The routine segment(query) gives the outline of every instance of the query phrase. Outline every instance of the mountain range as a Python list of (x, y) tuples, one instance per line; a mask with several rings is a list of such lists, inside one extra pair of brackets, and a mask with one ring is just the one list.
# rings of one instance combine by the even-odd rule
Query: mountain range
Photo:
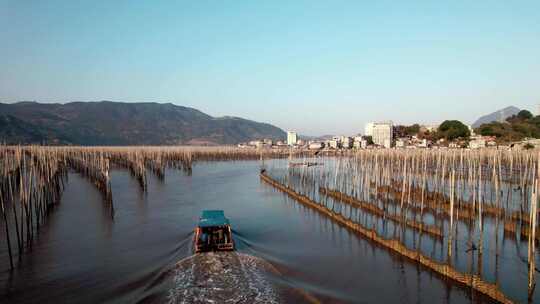
[(213, 117), (196, 109), (167, 103), (132, 103), (105, 101), (98, 102), (72, 102), (63, 104), (55, 103), (22, 102), (6, 104), (0, 102), (0, 141), (11, 144), (27, 144), (31, 143), (54, 144), (93, 145), (210, 145), (230, 144), (262, 138), (285, 139), (286, 133), (281, 129), (270, 124), (257, 122), (237, 117)]
[[(286, 139), (286, 133), (281, 129), (273, 125), (230, 116), (213, 117), (196, 109), (167, 103), (131, 103), (107, 101), (93, 102), (45, 103), (32, 102), (0, 103), (0, 142), (11, 144), (49, 144), (72, 145), (214, 145), (233, 144), (257, 139), (268, 138), (280, 140)], [(485, 123), (496, 121), (501, 122), (520, 111), (518, 107), (510, 106), (479, 118), (472, 126), (476, 128)], [(320, 140), (329, 136), (300, 136), (303, 140), (316, 139)]]
[(521, 110), (518, 108), (513, 106), (509, 106), (509, 107), (504, 108), (495, 112), (485, 115), (481, 117), (474, 122), (472, 126), (473, 128), (477, 128), (481, 126), (482, 124), (489, 123), (494, 121), (499, 122), (503, 122), (509, 117), (513, 115), (516, 115)]

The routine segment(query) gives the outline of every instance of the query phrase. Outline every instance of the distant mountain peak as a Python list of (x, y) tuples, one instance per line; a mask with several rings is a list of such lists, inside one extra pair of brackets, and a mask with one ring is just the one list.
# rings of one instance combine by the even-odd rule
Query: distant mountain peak
[(514, 106), (509, 106), (495, 112), (485, 115), (481, 117), (474, 122), (472, 126), (473, 128), (477, 128), (484, 124), (496, 121), (497, 122), (503, 122), (509, 117), (513, 115), (515, 115), (520, 111), (522, 111), (520, 109)]

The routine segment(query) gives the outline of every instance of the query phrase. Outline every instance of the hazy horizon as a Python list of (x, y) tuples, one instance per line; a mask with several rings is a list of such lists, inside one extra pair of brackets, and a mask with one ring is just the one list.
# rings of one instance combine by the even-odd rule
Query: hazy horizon
[(464, 1), (445, 3), (344, 2), (323, 4), (306, 1), (261, 3), (257, 2), (218, 3), (214, 2), (181, 3), (164, 1), (113, 2), (99, 1), (83, 4), (70, 1), (24, 2), (0, 0), (0, 24), (5, 30), (0, 33), (3, 45), (0, 51), (0, 102), (31, 100), (45, 103), (78, 101), (167, 102), (195, 108), (213, 116), (235, 116), (273, 124), (285, 130), (295, 130), (302, 135), (351, 134), (362, 132), (367, 121), (391, 120), (399, 124), (422, 123), (438, 123), (446, 119), (457, 119), (469, 124), (479, 117), (508, 106), (515, 106), (538, 114), (540, 72), (540, 3), (534, 1), (481, 3)]

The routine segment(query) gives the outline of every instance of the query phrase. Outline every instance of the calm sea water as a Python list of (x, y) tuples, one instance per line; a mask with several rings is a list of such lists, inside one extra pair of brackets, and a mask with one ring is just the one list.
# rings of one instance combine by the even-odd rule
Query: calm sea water
[(173, 283), (171, 271), (175, 263), (191, 254), (192, 232), (202, 209), (223, 209), (232, 222), (239, 251), (260, 257), (272, 263), (283, 275), (272, 278), (273, 282), (284, 290), (284, 302), (302, 302), (301, 297), (290, 290), (304, 290), (324, 302), (341, 303), (465, 303), (486, 301), (471, 294), (466, 288), (457, 286), (365, 240), (312, 211), (299, 205), (260, 181), (258, 176), (259, 162), (213, 162), (196, 164), (191, 177), (174, 170), (167, 170), (164, 183), (158, 180), (148, 172), (148, 193), (142, 194), (137, 183), (127, 171), (117, 170), (112, 173), (112, 187), (116, 214), (112, 221), (107, 208), (103, 206), (100, 195), (90, 183), (76, 174), (70, 174), (69, 182), (60, 204), (42, 227), (30, 253), (25, 254), (15, 271), (10, 272), (3, 232), (0, 237), (0, 303), (158, 303), (166, 301), (168, 292)]

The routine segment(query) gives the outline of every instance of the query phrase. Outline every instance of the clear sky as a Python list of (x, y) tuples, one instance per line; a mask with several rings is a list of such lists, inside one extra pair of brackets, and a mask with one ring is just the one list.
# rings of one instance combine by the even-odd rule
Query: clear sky
[(272, 123), (284, 129), (293, 129), (308, 135), (361, 133), (365, 122), (375, 120), (392, 120), (399, 123), (435, 123), (447, 119), (458, 119), (470, 123), (480, 116), (510, 105), (537, 111), (540, 100), (540, 1), (264, 1), (144, 1), (0, 0), (0, 102), (33, 100), (45, 102), (90, 101), (100, 100), (172, 102), (176, 104), (194, 107), (214, 116), (231, 115)]

